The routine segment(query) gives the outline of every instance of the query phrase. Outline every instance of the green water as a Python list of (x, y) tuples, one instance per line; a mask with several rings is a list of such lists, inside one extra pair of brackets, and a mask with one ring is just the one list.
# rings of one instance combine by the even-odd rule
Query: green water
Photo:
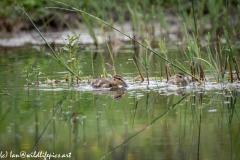
[[(44, 87), (32, 85), (28, 86), (26, 79), (28, 78), (32, 81), (40, 80), (44, 83), (45, 78), (56, 79), (64, 79), (66, 74), (63, 69), (46, 54), (48, 51), (43, 48), (39, 51), (31, 47), (1, 51), (0, 58), (0, 147), (0, 158), (8, 154), (6, 159), (14, 159), (22, 150), (29, 154), (35, 152), (44, 155), (45, 153), (71, 157), (61, 159), (106, 159), (151, 160), (155, 159), (162, 160), (211, 159), (240, 159), (240, 103), (238, 90), (204, 90), (198, 89), (186, 91), (185, 95), (167, 94), (167, 91), (156, 89), (131, 89), (126, 91), (124, 96), (120, 101), (113, 100), (111, 91), (100, 92), (89, 90), (84, 91), (78, 90), (78, 86), (71, 87), (67, 85), (45, 85)], [(82, 51), (82, 62), (83, 76), (100, 75), (102, 71), (100, 54), (91, 64), (91, 53)], [(137, 75), (134, 65), (127, 60), (133, 56), (129, 53), (121, 53), (116, 57), (116, 71), (126, 77), (133, 77)], [(153, 69), (154, 65), (148, 67), (152, 76), (160, 75)], [(102, 53), (106, 63), (111, 62), (109, 55)], [(157, 61), (154, 57), (151, 61)], [(40, 76), (35, 76), (40, 72)], [(33, 157), (30, 159), (38, 159)]]

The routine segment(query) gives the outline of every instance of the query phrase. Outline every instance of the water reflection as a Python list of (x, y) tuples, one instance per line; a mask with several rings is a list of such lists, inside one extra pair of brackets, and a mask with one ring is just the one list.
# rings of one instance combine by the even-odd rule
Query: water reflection
[[(17, 110), (7, 110), (2, 107), (1, 122), (1, 142), (2, 150), (14, 150), (16, 152), (23, 150), (27, 152), (34, 152), (45, 151), (64, 154), (71, 153), (71, 159), (160, 159), (192, 159), (213, 159), (217, 158), (230, 159), (234, 159), (233, 155), (239, 158), (238, 150), (240, 149), (238, 143), (240, 130), (239, 115), (239, 98), (237, 90), (227, 91), (217, 94), (213, 91), (207, 93), (203, 90), (197, 90), (188, 92), (181, 96), (173, 94), (167, 95), (161, 95), (157, 92), (151, 90), (145, 91), (141, 90), (137, 90), (133, 93), (135, 97), (128, 93), (129, 91), (120, 89), (114, 90), (86, 92), (70, 90), (71, 91), (55, 91), (51, 93), (36, 88), (32, 88), (28, 91), (26, 104), (30, 106), (28, 109), (22, 109), (23, 105)], [(112, 100), (116, 97), (123, 95), (126, 98), (119, 101)], [(14, 119), (10, 119), (12, 114), (16, 115)], [(3, 126), (7, 126), (8, 130), (4, 131)], [(24, 115), (28, 118), (21, 119)], [(209, 110), (216, 110), (210, 113)], [(13, 149), (12, 145), (18, 148)], [(14, 139), (9, 138), (14, 135)], [(13, 125), (8, 126), (9, 123)]]
[(110, 97), (115, 100), (120, 100), (124, 98), (126, 90), (124, 87), (116, 87), (114, 88), (106, 89), (94, 90), (96, 89), (91, 90), (91, 93), (96, 96), (101, 96)]
[(126, 91), (127, 90), (123, 87), (119, 88), (111, 88), (110, 90), (111, 98), (115, 99), (116, 100), (121, 100), (124, 96)]
[[(178, 88), (172, 91), (162, 85), (158, 88), (131, 88), (127, 90), (120, 88), (116, 90), (107, 90), (101, 91), (70, 89), (70, 86), (45, 86), (47, 90), (40, 86), (30, 85), (25, 90), (26, 78), (20, 74), (19, 67), (15, 66), (15, 70), (10, 72), (6, 69), (8, 65), (2, 65), (0, 74), (0, 78), (5, 80), (0, 82), (0, 147), (3, 152), (7, 151), (17, 153), (21, 151), (25, 151), (29, 153), (36, 151), (61, 154), (67, 154), (71, 153), (71, 158), (64, 158), (68, 159), (136, 159), (227, 159), (240, 159), (239, 148), (240, 133), (239, 108), (240, 105), (238, 88), (214, 89), (208, 90), (203, 87), (182, 88)], [(41, 79), (45, 80), (46, 76)], [(79, 87), (83, 88), (80, 83)], [(15, 63), (11, 64), (13, 67)]]

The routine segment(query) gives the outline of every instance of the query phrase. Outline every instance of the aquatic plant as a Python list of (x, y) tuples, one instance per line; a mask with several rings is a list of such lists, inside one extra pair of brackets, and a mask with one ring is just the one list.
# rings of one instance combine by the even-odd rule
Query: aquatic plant
[[(65, 45), (61, 47), (59, 53), (57, 53), (62, 62), (66, 61), (65, 62), (67, 66), (75, 73), (79, 76), (82, 74), (81, 67), (82, 69), (81, 62), (81, 55), (79, 53), (79, 46), (77, 45), (76, 44), (80, 36), (80, 35), (78, 36), (68, 36), (67, 39), (63, 39), (65, 43)], [(66, 76), (66, 80), (69, 81), (70, 79), (72, 83), (73, 81), (73, 77), (71, 77), (71, 74), (69, 74)]]

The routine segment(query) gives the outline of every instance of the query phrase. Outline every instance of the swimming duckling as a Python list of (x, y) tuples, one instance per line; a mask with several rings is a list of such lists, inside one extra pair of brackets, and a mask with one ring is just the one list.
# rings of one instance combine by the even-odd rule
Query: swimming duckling
[(168, 85), (172, 85), (187, 86), (189, 84), (188, 79), (183, 73), (180, 72), (175, 75), (171, 77), (170, 78), (168, 82), (167, 83)]
[(115, 88), (119, 86), (117, 85), (122, 85), (124, 87), (128, 87), (128, 86), (121, 75), (115, 74), (117, 75), (115, 75), (109, 80), (108, 80), (104, 78), (98, 78), (94, 80), (91, 84), (92, 87), (95, 88), (109, 88), (113, 87)]

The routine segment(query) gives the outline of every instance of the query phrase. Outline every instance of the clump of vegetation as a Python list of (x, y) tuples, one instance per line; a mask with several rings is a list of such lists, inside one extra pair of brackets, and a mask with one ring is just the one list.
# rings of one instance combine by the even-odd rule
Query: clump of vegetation
[[(80, 36), (68, 36), (67, 39), (64, 39), (65, 43), (66, 44), (62, 47), (60, 47), (60, 51), (56, 54), (58, 55), (60, 60), (66, 64), (76, 75), (80, 76), (82, 73), (81, 68), (82, 68), (80, 60), (81, 60), (81, 56), (78, 51), (79, 51), (79, 46), (77, 45), (75, 45)], [(73, 81), (72, 73), (71, 75), (70, 73), (66, 76), (66, 80), (69, 81)]]
[[(233, 16), (239, 16), (237, 13), (238, 7), (233, 9), (233, 11), (229, 11), (229, 6), (234, 5), (234, 0), (229, 3), (214, 3), (189, 1), (186, 4), (179, 0), (177, 5), (180, 9), (180, 13), (182, 13), (182, 20), (178, 20), (183, 23), (181, 30), (184, 31), (180, 34), (185, 34), (184, 38), (187, 45), (188, 50), (185, 54), (189, 66), (189, 70), (186, 66), (179, 62), (175, 62), (169, 59), (168, 55), (166, 43), (169, 40), (159, 40), (159, 46), (161, 50), (161, 53), (157, 53), (151, 46), (151, 39), (145, 37), (150, 35), (154, 37), (153, 32), (146, 32), (147, 34), (143, 34), (145, 30), (149, 26), (143, 26), (150, 21), (158, 21), (155, 15), (160, 14), (163, 16), (163, 12), (159, 12), (153, 7), (149, 10), (147, 9), (147, 5), (153, 6), (149, 4), (141, 6), (141, 3), (137, 3), (132, 7), (130, 7), (131, 1), (125, 6), (126, 13), (130, 13), (133, 26), (133, 37), (130, 36), (116, 28), (112, 24), (111, 17), (105, 15), (103, 11), (98, 13), (99, 17), (98, 17), (84, 10), (88, 9), (79, 9), (70, 3), (68, 4), (57, 1), (50, 1), (55, 3), (55, 7), (50, 7), (49, 9), (69, 11), (76, 13), (80, 13), (88, 27), (92, 37), (96, 39), (90, 20), (95, 24), (100, 23), (120, 33), (129, 38), (133, 42), (135, 55), (138, 51), (135, 48), (140, 46), (146, 49), (143, 62), (138, 63), (144, 63), (143, 65), (149, 78), (148, 67), (148, 61), (150, 54), (151, 53), (165, 61), (166, 67), (166, 74), (170, 77), (170, 67), (173, 67), (191, 76), (193, 81), (197, 80), (200, 84), (205, 78), (204, 67), (216, 73), (216, 79), (223, 79), (226, 72), (227, 65), (229, 69), (230, 82), (233, 82), (233, 69), (232, 64), (234, 65), (237, 72), (237, 77), (239, 81), (239, 71), (233, 51), (232, 46), (231, 39), (237, 31), (232, 28), (235, 25), (229, 25), (233, 23), (229, 19)], [(208, 36), (207, 42), (205, 42), (208, 55), (208, 61), (203, 54), (202, 50), (205, 33), (204, 34), (205, 27), (202, 23), (202, 18), (205, 18), (206, 15), (210, 15), (208, 21), (217, 13), (224, 15), (223, 23), (226, 27), (224, 28), (219, 26), (216, 28), (216, 23), (211, 24), (210, 30), (213, 36)], [(72, 59), (72, 52), (75, 52), (75, 48), (72, 48), (72, 43), (75, 43), (76, 37), (68, 38), (68, 45), (62, 48), (69, 53), (70, 62), (69, 65), (62, 63), (64, 61), (59, 61), (59, 57), (53, 51), (52, 57), (73, 75), (77, 75), (73, 70), (72, 63), (76, 59)], [(222, 56), (215, 56), (211, 48), (217, 45), (222, 45), (219, 41), (220, 37), (226, 39), (227, 46), (223, 45), (225, 52), (227, 54), (225, 59), (220, 59)], [(41, 35), (39, 29), (34, 24), (31, 18), (27, 15), (29, 19)], [(137, 13), (141, 10), (146, 10), (146, 14)], [(216, 12), (209, 11), (216, 5)], [(164, 35), (163, 39), (169, 39), (168, 35)], [(220, 53), (217, 49), (217, 55), (222, 54), (223, 48)], [(224, 34), (219, 34), (221, 29)], [(164, 28), (167, 28), (164, 20)], [(110, 24), (107, 19), (106, 18), (110, 18)], [(155, 7), (163, 4), (159, 3)], [(97, 40), (95, 40), (95, 45), (97, 45)], [(223, 69), (222, 64), (226, 64)], [(220, 10), (222, 6), (224, 10)], [(232, 33), (228, 33), (231, 29)], [(112, 55), (110, 50), (109, 50), (111, 57)], [(112, 59), (114, 68), (114, 60)], [(112, 12), (107, 10), (106, 12)], [(24, 13), (26, 13), (24, 9)]]

